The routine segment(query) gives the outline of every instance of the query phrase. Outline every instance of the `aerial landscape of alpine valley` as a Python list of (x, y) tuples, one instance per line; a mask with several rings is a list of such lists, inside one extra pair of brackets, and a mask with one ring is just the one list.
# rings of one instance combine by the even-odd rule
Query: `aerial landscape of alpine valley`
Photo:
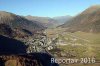
[(100, 0), (81, 0), (77, 1), (73, 0), (28, 0), (0, 0), (0, 66), (100, 66)]

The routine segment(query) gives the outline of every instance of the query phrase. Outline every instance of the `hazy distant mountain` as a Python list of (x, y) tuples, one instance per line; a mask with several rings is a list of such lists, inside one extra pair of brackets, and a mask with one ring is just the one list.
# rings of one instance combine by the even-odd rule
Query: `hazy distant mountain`
[(0, 24), (6, 24), (13, 28), (26, 29), (32, 31), (34, 31), (36, 29), (44, 29), (44, 26), (39, 24), (38, 25), (36, 21), (30, 21), (25, 18), (18, 15), (15, 15), (15, 14), (3, 11), (0, 11)]
[(63, 24), (72, 18), (72, 16), (66, 15), (68, 16), (63, 16), (53, 17), (53, 19), (57, 20), (57, 21), (59, 25)]
[(62, 25), (59, 27), (66, 28), (67, 28), (67, 31), (79, 31), (92, 32), (100, 32), (100, 5), (95, 5), (97, 6), (92, 6), (84, 11), (80, 14), (75, 17)]
[(29, 16), (25, 16), (25, 18), (29, 19), (27, 20), (35, 21), (39, 22), (46, 27), (51, 28), (57, 26), (57, 21), (51, 18), (47, 17), (40, 17), (28, 15)]
[(46, 27), (51, 28), (55, 27), (64, 23), (72, 17), (70, 16), (62, 16), (50, 18), (51, 17), (40, 17), (28, 15), (29, 16), (25, 16), (28, 20), (35, 21), (39, 22)]

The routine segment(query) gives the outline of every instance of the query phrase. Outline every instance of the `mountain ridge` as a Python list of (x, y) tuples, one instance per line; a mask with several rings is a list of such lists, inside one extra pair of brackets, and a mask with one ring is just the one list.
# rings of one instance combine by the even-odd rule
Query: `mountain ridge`
[(25, 18), (21, 16), (8, 12), (4, 11), (0, 11), (0, 24), (6, 24), (14, 28), (26, 29), (32, 31), (33, 29), (37, 29), (41, 28), (39, 29), (43, 28), (44, 30), (44, 26), (41, 25), (36, 23), (36, 21), (33, 21), (33, 22), (29, 20), (28, 20)]
[(90, 7), (84, 11), (80, 14), (70, 20), (62, 25), (61, 25), (58, 27), (67, 28), (66, 32), (67, 31), (71, 31), (74, 32), (78, 31), (89, 32), (97, 33), (100, 32), (100, 28), (99, 30), (100, 24), (100, 6), (95, 7), (97, 6), (94, 6)]

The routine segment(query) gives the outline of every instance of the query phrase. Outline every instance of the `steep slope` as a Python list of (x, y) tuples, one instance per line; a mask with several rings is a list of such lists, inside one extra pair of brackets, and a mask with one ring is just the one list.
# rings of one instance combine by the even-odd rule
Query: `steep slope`
[(44, 27), (43, 26), (36, 23), (36, 21), (33, 21), (33, 22), (26, 19), (26, 18), (16, 15), (15, 14), (3, 11), (0, 11), (0, 24), (3, 24), (1, 23), (5, 24), (10, 25), (10, 27), (14, 28), (25, 29), (32, 31), (35, 29), (44, 29)]
[(0, 35), (1, 35), (12, 38), (17, 38), (15, 37), (20, 38), (24, 38), (24, 37), (33, 35), (33, 33), (31, 31), (24, 29), (11, 28), (9, 25), (5, 24), (0, 24)]
[(10, 37), (8, 36), (12, 37), (14, 32), (13, 31), (9, 25), (4, 24), (0, 24), (0, 35), (4, 35)]
[(91, 32), (95, 32), (96, 33), (100, 32), (100, 5), (95, 5), (97, 6), (93, 6), (87, 9), (80, 14), (75, 17), (64, 24), (62, 25), (60, 25), (60, 27), (65, 28), (67, 28), (67, 31), (73, 31), (71, 32), (78, 31)]
[(29, 16), (25, 16), (25, 18), (32, 21), (36, 21), (40, 23), (45, 26), (45, 27), (50, 28), (57, 26), (58, 24), (57, 25), (58, 22), (54, 19), (47, 17), (40, 17), (28, 15)]

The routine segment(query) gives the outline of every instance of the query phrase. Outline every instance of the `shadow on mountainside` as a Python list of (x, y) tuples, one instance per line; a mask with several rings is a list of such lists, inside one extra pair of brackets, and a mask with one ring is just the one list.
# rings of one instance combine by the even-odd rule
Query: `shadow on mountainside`
[[(23, 42), (10, 38), (0, 35), (0, 66), (5, 66), (6, 62), (9, 64), (13, 64), (11, 63), (14, 62), (15, 61), (22, 65), (23, 66), (59, 66), (59, 65), (55, 63), (51, 63), (51, 58), (53, 57), (49, 54), (45, 53), (33, 53), (27, 54), (26, 52), (27, 46), (25, 46), (25, 44)], [(14, 65), (19, 66), (20, 66), (20, 65), (15, 65), (17, 64), (15, 63), (16, 64), (13, 63)], [(10, 59), (11, 62), (9, 63), (8, 63)], [(35, 60), (38, 62), (33, 62)], [(41, 63), (40, 65), (38, 64)], [(19, 58), (19, 62), (18, 60)], [(25, 64), (23, 65), (22, 64)]]
[(33, 54), (29, 54), (35, 56), (35, 58), (39, 61), (40, 61), (43, 66), (60, 66), (56, 63), (52, 63), (51, 60), (53, 58), (55, 58), (49, 54), (45, 53), (31, 53)]
[(10, 38), (0, 35), (0, 54), (15, 54), (26, 53), (26, 50), (27, 46), (25, 46), (25, 44), (23, 42)]

